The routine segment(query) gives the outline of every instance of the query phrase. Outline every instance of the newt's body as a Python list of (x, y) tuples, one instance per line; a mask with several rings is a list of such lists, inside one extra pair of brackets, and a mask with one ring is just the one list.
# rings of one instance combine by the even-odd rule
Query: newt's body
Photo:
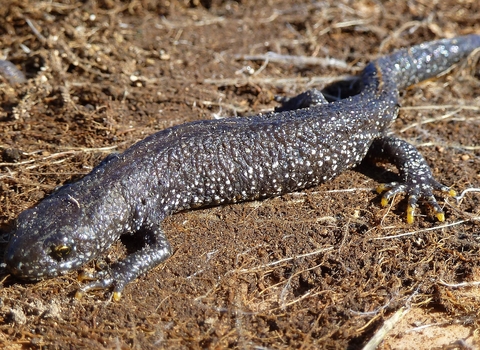
[[(462, 59), (480, 45), (480, 35), (471, 35), (453, 39), (436, 41), (401, 50), (370, 63), (361, 74), (362, 88), (360, 94), (328, 104), (319, 94), (310, 95), (309, 107), (248, 117), (193, 122), (163, 130), (137, 143), (121, 154), (110, 156), (78, 182), (64, 186), (34, 207), (20, 214), (5, 256), (6, 267), (15, 275), (27, 279), (37, 279), (54, 276), (76, 269), (106, 251), (124, 233), (144, 231), (147, 245), (99, 275), (100, 279), (83, 287), (82, 292), (95, 288), (114, 287), (114, 297), (118, 298), (125, 285), (171, 256), (171, 248), (160, 225), (166, 216), (185, 209), (276, 196), (322, 183), (357, 165), (368, 154), (391, 161), (398, 166), (402, 182), (389, 185), (384, 200), (399, 192), (405, 192), (409, 197), (408, 221), (413, 221), (413, 212), (418, 198), (426, 199), (433, 207), (439, 219), (443, 221), (443, 214), (433, 195), (433, 190), (450, 191), (447, 187), (435, 181), (426, 162), (413, 146), (386, 133), (398, 112), (398, 91), (422, 80), (435, 76)], [(288, 102), (304, 104), (305, 93)]]

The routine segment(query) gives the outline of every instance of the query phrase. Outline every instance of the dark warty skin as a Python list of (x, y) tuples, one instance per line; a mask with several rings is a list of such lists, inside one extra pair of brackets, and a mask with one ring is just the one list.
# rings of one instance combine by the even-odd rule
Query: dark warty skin
[(161, 226), (165, 217), (181, 210), (275, 196), (317, 185), (360, 163), (366, 155), (392, 162), (398, 167), (401, 181), (383, 186), (387, 190), (382, 199), (384, 205), (395, 193), (404, 192), (408, 197), (407, 221), (412, 223), (418, 198), (424, 199), (432, 206), (439, 220), (444, 221), (444, 215), (433, 194), (434, 190), (455, 193), (433, 179), (430, 168), (415, 147), (393, 136), (387, 136), (388, 129), (398, 112), (398, 91), (442, 72), (480, 46), (480, 35), (471, 35), (447, 40), (434, 41), (394, 52), (367, 65), (360, 77), (363, 88), (358, 95), (330, 103), (317, 91), (310, 91), (285, 101), (282, 111), (242, 118), (200, 121), (181, 125), (158, 132), (137, 143), (121, 154), (110, 155), (89, 174), (77, 182), (64, 186), (32, 208), (26, 210), (19, 215), (5, 255), (6, 266), (13, 275), (30, 281), (59, 275), (75, 269), (104, 253), (123, 233), (143, 232), (146, 242), (145, 247), (95, 276), (96, 281), (84, 285), (77, 294), (78, 298), (90, 289), (114, 287), (114, 299), (118, 300), (125, 285), (171, 256), (171, 248)]

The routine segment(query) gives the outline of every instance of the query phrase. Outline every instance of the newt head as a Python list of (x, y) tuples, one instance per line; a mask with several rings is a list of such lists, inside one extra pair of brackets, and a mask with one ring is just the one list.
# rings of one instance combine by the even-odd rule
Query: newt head
[(18, 217), (10, 240), (5, 253), (5, 262), (7, 270), (15, 276), (27, 280), (38, 280), (63, 274), (75, 269), (94, 258), (98, 241), (93, 233), (94, 228), (87, 224), (90, 220), (85, 220), (86, 215), (78, 203), (69, 196), (52, 196), (42, 201), (35, 207), (23, 211)]

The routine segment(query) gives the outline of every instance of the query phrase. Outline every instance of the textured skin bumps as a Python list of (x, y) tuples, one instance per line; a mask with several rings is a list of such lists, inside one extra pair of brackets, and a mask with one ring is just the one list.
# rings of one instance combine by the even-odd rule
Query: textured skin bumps
[(427, 43), (401, 50), (370, 63), (361, 74), (362, 89), (358, 95), (329, 103), (315, 90), (285, 101), (282, 111), (242, 118), (207, 120), (184, 124), (161, 131), (137, 143), (121, 154), (110, 155), (89, 174), (77, 182), (64, 186), (32, 208), (20, 214), (5, 256), (6, 266), (13, 275), (31, 280), (55, 276), (76, 269), (106, 251), (122, 234), (142, 232), (146, 246), (94, 277), (96, 281), (84, 285), (77, 296), (91, 289), (113, 287), (115, 300), (119, 298), (125, 285), (170, 256), (171, 248), (160, 225), (165, 217), (181, 210), (275, 196), (313, 186), (329, 180), (362, 161), (367, 155), (393, 162), (398, 167), (401, 181), (383, 186), (388, 190), (382, 203), (398, 192), (405, 192), (409, 198), (407, 220), (412, 222), (418, 198), (426, 199), (434, 208), (439, 219), (443, 221), (443, 214), (433, 195), (434, 190), (450, 191), (435, 180), (427, 163), (414, 147), (386, 133), (398, 112), (398, 89), (439, 74), (480, 46), (480, 35), (471, 35)]

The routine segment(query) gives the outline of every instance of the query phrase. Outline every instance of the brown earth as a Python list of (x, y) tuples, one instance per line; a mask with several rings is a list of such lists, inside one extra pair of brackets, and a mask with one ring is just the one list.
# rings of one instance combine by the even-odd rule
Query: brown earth
[[(386, 169), (362, 166), (318, 187), (272, 199), (180, 213), (166, 220), (165, 229), (174, 249), (173, 257), (126, 287), (121, 303), (110, 301), (110, 291), (91, 292), (81, 300), (74, 299), (77, 273), (28, 285), (3, 273), (0, 301), (0, 344), (9, 349), (108, 349), (209, 348), (278, 349), (361, 348), (403, 307), (406, 312), (381, 345), (381, 349), (473, 348), (480, 345), (480, 241), (478, 221), (480, 195), (473, 189), (460, 200), (439, 198), (446, 211), (446, 223), (436, 222), (429, 210), (422, 210), (413, 226), (405, 223), (405, 201), (399, 196), (391, 208), (381, 208), (375, 186), (395, 178), (393, 166)], [(0, 81), (0, 225), (4, 248), (12, 222), (21, 211), (37, 203), (59, 185), (80, 178), (112, 151), (120, 151), (155, 131), (189, 121), (255, 113), (275, 108), (274, 95), (290, 95), (357, 72), (370, 60), (393, 49), (443, 37), (480, 32), (480, 4), (479, 0), (413, 1), (252, 1), (191, 0), (177, 1), (134, 0), (62, 1), (6, 0), (0, 8), (0, 53), (27, 74), (28, 83), (13, 87), (4, 79)], [(401, 116), (393, 125), (394, 132), (419, 147), (438, 180), (460, 191), (479, 187), (480, 155), (480, 52), (443, 77), (414, 86), (403, 94)], [(247, 59), (246, 55), (264, 55), (268, 52), (317, 58), (310, 64)], [(110, 264), (125, 255), (125, 248), (119, 241), (102, 260)]]

